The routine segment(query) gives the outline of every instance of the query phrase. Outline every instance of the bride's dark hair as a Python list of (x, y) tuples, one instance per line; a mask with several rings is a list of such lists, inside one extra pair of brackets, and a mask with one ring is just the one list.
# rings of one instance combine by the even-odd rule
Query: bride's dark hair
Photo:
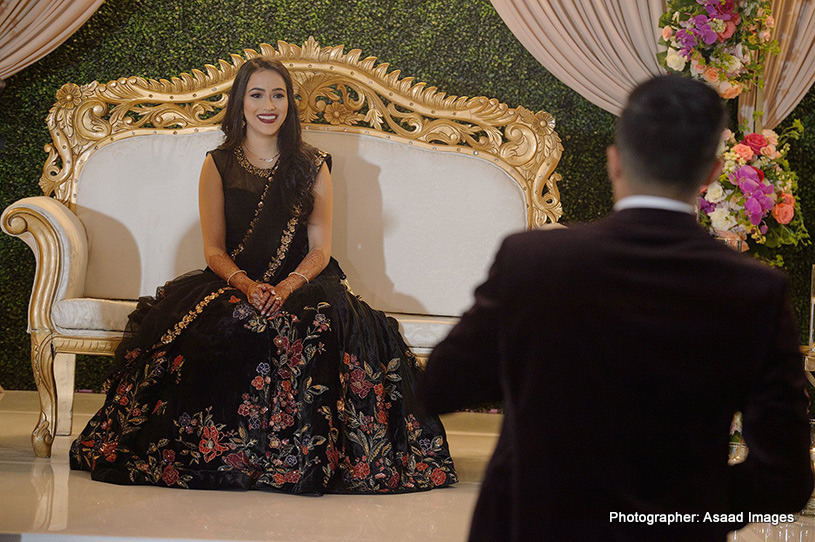
[(276, 72), (282, 77), (285, 83), (288, 106), (286, 118), (278, 134), (279, 165), (275, 177), (281, 185), (284, 202), (291, 210), (298, 209), (301, 217), (308, 217), (313, 209), (314, 197), (311, 191), (312, 174), (316, 149), (302, 140), (302, 133), (291, 75), (282, 63), (273, 59), (259, 57), (248, 60), (240, 67), (234, 79), (222, 124), (225, 140), (218, 148), (233, 150), (241, 145), (246, 135), (243, 108), (248, 82), (252, 74), (261, 70), (268, 70)]

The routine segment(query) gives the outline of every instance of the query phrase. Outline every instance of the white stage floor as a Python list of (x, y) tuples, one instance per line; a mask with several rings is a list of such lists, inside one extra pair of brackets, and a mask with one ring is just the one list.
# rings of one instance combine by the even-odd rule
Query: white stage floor
[[(7, 391), (0, 397), (0, 533), (7, 533), (0, 540), (51, 541), (94, 540), (90, 537), (105, 537), (107, 541), (140, 538), (210, 540), (319, 541), (465, 541), (483, 472), (497, 439), (501, 416), (496, 414), (459, 413), (443, 418), (449, 433), (450, 446), (461, 482), (451, 487), (413, 494), (368, 496), (326, 495), (318, 498), (256, 491), (198, 491), (139, 486), (119, 486), (91, 481), (88, 473), (69, 470), (67, 452), (72, 437), (56, 437), (51, 459), (35, 459), (30, 444), (30, 435), (38, 416), (38, 398), (35, 392)], [(102, 402), (102, 395), (76, 394), (73, 432), (81, 430)]]
[[(451, 449), (461, 482), (452, 487), (414, 494), (371, 496), (326, 495), (318, 498), (253, 491), (241, 492), (184, 490), (139, 486), (119, 486), (91, 481), (88, 473), (69, 471), (67, 452), (72, 437), (57, 437), (50, 460), (34, 458), (29, 437), (38, 417), (38, 400), (36, 392), (7, 391), (0, 396), (0, 542), (50, 542), (166, 540), (235, 540), (327, 542), (349, 540), (357, 542), (465, 541), (483, 473), (496, 442), (502, 416), (495, 414), (459, 413), (443, 417)], [(794, 524), (777, 528), (759, 524), (751, 525), (730, 537), (731, 542), (756, 542), (768, 540), (815, 542), (815, 520), (803, 517)], [(76, 394), (74, 432), (78, 432), (102, 402), (102, 395)]]

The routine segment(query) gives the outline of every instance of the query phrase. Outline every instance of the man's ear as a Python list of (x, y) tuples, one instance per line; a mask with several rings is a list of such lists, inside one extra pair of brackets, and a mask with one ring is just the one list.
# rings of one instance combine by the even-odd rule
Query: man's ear
[(630, 194), (628, 187), (625, 182), (622, 171), (622, 165), (618, 149), (615, 145), (611, 145), (606, 148), (607, 162), (607, 169), (612, 189), (613, 197), (615, 202)]
[(712, 167), (708, 175), (701, 186), (702, 188), (706, 187), (713, 182), (718, 180), (721, 174), (723, 166), (723, 162), (722, 158), (717, 158)]
[(615, 145), (611, 145), (606, 148), (607, 162), (607, 168), (609, 177), (613, 185), (621, 175), (622, 168), (618, 149)]

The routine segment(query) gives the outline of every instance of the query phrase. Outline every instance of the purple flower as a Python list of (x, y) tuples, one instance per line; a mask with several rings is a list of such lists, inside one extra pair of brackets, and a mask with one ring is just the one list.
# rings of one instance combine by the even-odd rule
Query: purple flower
[(749, 220), (752, 225), (758, 225), (761, 221), (764, 215), (763, 209), (757, 199), (757, 198), (748, 197), (745, 202), (744, 206)]
[(760, 190), (760, 183), (757, 179), (747, 178), (746, 177), (739, 180), (738, 185), (744, 194), (751, 195), (756, 192)]
[(713, 31), (709, 25), (709, 18), (703, 15), (697, 15), (691, 19), (694, 27), (696, 36), (700, 38), (705, 44), (710, 45), (716, 42), (717, 38), (717, 34)]
[(762, 182), (755, 168), (748, 166), (743, 166), (730, 174), (729, 178), (732, 184), (737, 185), (745, 195), (745, 202), (744, 207), (750, 223), (755, 226), (759, 225), (764, 217), (770, 212), (774, 205), (773, 200), (769, 197), (774, 191), (773, 186)]
[(690, 31), (683, 28), (676, 32), (675, 36), (680, 45), (684, 48), (689, 48), (695, 46), (697, 42), (695, 35)]
[[(729, 174), (728, 178), (732, 184), (740, 187), (744, 193), (749, 193), (754, 192), (760, 182), (758, 174), (755, 169), (746, 165)], [(741, 184), (746, 181), (752, 181), (756, 184), (750, 184), (746, 187)]]
[(772, 193), (772, 188), (762, 184), (757, 190), (747, 195), (745, 202), (745, 210), (751, 223), (755, 226), (759, 224), (764, 217), (770, 212), (774, 204), (773, 200), (767, 196), (767, 189)]
[(726, 0), (722, 1), (718, 0), (697, 0), (697, 3), (704, 6), (710, 18), (717, 18), (726, 21), (733, 19), (733, 12), (735, 9), (735, 0)]
[(716, 205), (710, 202), (704, 197), (700, 199), (700, 211), (706, 214), (709, 214), (716, 209)]
[(675, 36), (678, 42), (681, 46), (679, 52), (686, 60), (690, 60), (691, 52), (692, 48), (698, 43), (693, 33), (685, 29), (681, 29), (676, 32)]

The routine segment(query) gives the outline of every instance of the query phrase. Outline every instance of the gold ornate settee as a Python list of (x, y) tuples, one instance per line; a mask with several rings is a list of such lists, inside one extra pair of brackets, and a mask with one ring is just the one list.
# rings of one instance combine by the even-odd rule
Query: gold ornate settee
[[(259, 51), (245, 50), (246, 59), (260, 55), (278, 58), (292, 71), (306, 140), (333, 155), (335, 206), (333, 253), (346, 271), (351, 288), (373, 306), (397, 317), (408, 343), (421, 358), (442, 338), (471, 301), (472, 289), (482, 281), (500, 240), (510, 232), (558, 221), (561, 211), (555, 168), (563, 150), (550, 114), (509, 107), (493, 99), (449, 96), (388, 69), (388, 65), (340, 47), (321, 47), (310, 38), (303, 46), (262, 44)], [(231, 60), (169, 80), (148, 80), (132, 76), (103, 84), (63, 85), (47, 120), (52, 139), (40, 183), (44, 195), (15, 201), (2, 215), (2, 231), (25, 240), (36, 256), (36, 275), (30, 300), (28, 328), (32, 343), (31, 357), (42, 413), (31, 437), (36, 455), (49, 457), (53, 436), (71, 434), (75, 354), (111, 354), (120, 340), (127, 316), (140, 295), (154, 294), (156, 287), (184, 272), (204, 266), (197, 210), (197, 177), (206, 151), (221, 143), (219, 125), (234, 75), (245, 58), (233, 54)]]

